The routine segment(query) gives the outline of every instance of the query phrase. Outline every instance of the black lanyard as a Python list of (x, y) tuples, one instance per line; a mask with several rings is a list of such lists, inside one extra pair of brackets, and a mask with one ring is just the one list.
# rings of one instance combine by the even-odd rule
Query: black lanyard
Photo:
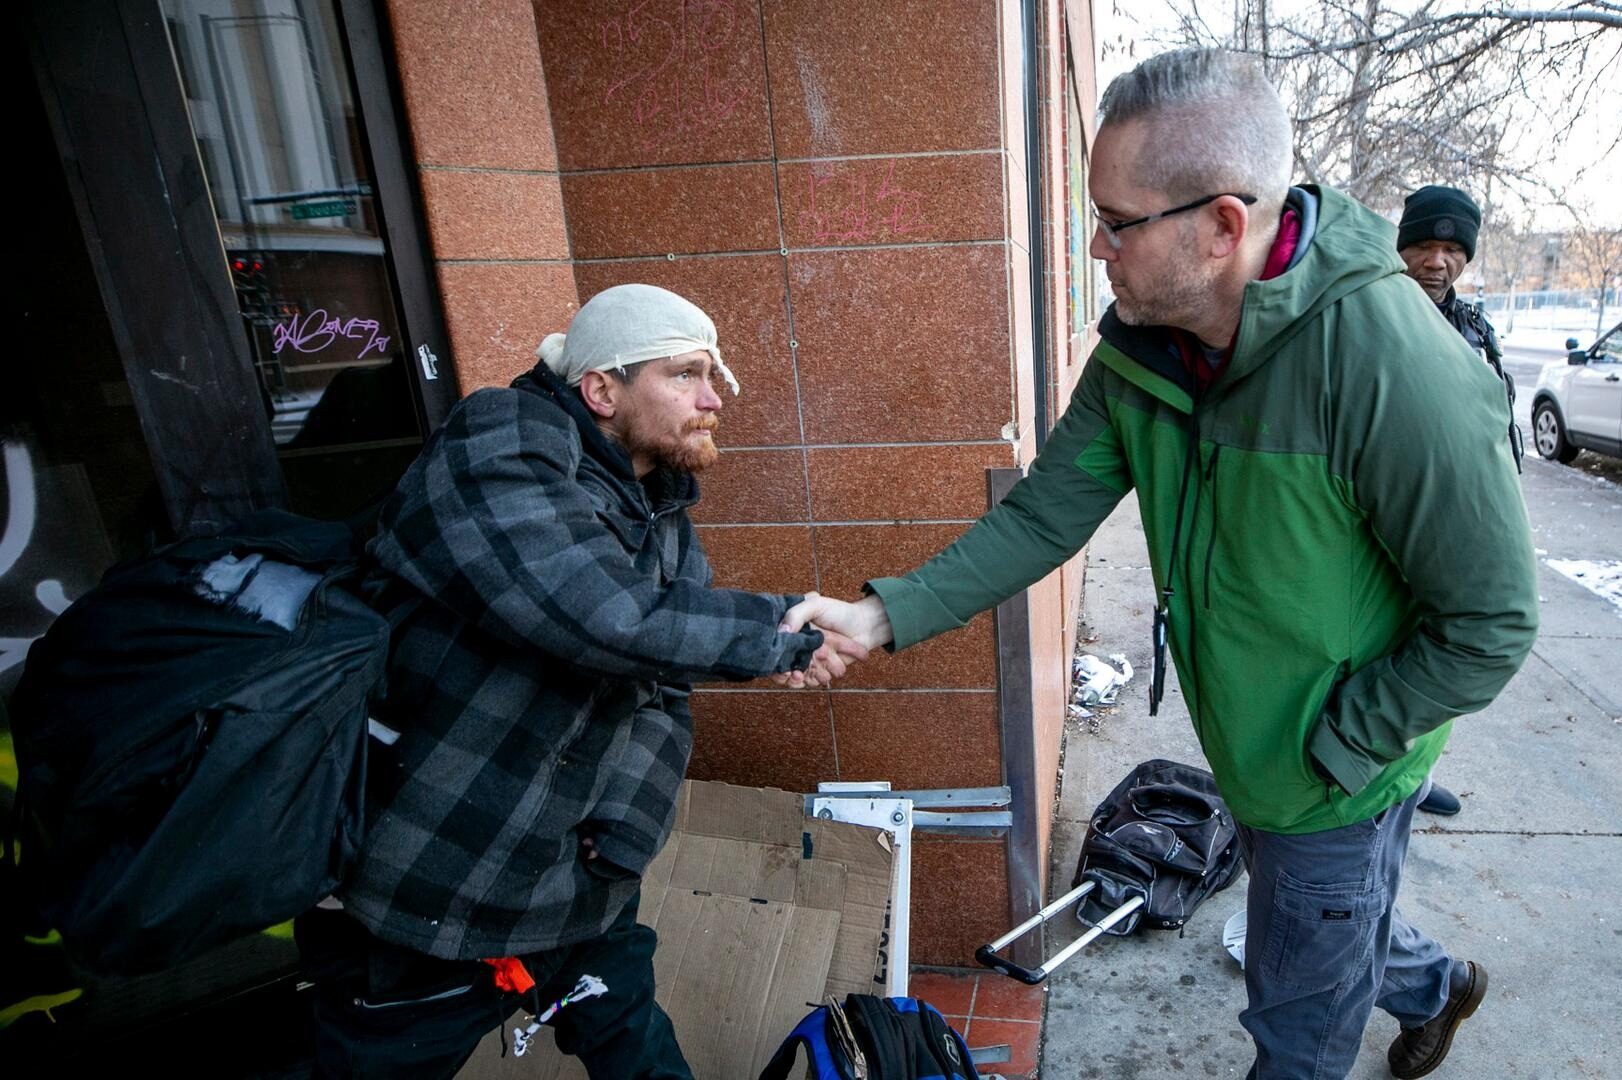
[(1173, 582), (1190, 479), (1196, 465), (1198, 440), (1197, 415), (1191, 412), (1187, 448), (1169, 559), (1166, 566), (1166, 576), (1159, 603), (1155, 608), (1152, 625), (1152, 661), (1150, 695), (1150, 716), (1156, 716), (1163, 697), (1167, 668), (1167, 646), (1170, 602), (1175, 593)]

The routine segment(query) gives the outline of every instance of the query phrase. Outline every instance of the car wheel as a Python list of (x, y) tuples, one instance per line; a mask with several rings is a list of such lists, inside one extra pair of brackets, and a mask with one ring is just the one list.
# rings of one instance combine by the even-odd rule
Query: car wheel
[(1542, 401), (1536, 405), (1533, 416), (1534, 444), (1541, 457), (1562, 463), (1570, 463), (1580, 450), (1568, 442), (1562, 421), (1553, 405), (1548, 401)]

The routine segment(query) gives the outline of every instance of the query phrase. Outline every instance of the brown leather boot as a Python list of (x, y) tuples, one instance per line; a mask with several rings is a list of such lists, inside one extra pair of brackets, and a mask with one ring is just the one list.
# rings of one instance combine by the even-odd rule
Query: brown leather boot
[(1410, 1080), (1427, 1075), (1441, 1065), (1449, 1051), (1456, 1031), (1462, 1021), (1474, 1013), (1484, 998), (1488, 982), (1488, 975), (1484, 968), (1469, 960), (1461, 964), (1456, 962), (1450, 975), (1450, 989), (1442, 1010), (1422, 1027), (1404, 1028), (1388, 1050), (1388, 1062), (1392, 1075), (1400, 1080)]

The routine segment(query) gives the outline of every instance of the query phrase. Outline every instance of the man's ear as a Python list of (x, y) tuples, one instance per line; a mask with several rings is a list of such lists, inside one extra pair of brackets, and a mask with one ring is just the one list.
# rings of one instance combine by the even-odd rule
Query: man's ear
[(1216, 259), (1230, 257), (1239, 250), (1248, 231), (1249, 221), (1249, 209), (1240, 199), (1225, 196), (1213, 202), (1212, 209), (1216, 224), (1209, 243), (1209, 254)]
[(612, 419), (618, 411), (620, 394), (623, 390), (624, 384), (602, 370), (588, 370), (582, 377), (578, 388), (586, 407), (596, 416), (603, 419)]

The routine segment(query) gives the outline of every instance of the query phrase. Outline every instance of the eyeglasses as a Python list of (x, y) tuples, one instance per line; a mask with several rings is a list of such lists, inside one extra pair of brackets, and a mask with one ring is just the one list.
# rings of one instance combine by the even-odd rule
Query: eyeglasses
[(1222, 197), (1231, 197), (1239, 199), (1242, 203), (1248, 206), (1258, 201), (1256, 196), (1236, 193), (1216, 193), (1167, 210), (1117, 223), (1111, 223), (1098, 216), (1095, 207), (1095, 217), (1111, 248), (1118, 251), (1122, 245), (1119, 234), (1128, 229), (1202, 207)]

